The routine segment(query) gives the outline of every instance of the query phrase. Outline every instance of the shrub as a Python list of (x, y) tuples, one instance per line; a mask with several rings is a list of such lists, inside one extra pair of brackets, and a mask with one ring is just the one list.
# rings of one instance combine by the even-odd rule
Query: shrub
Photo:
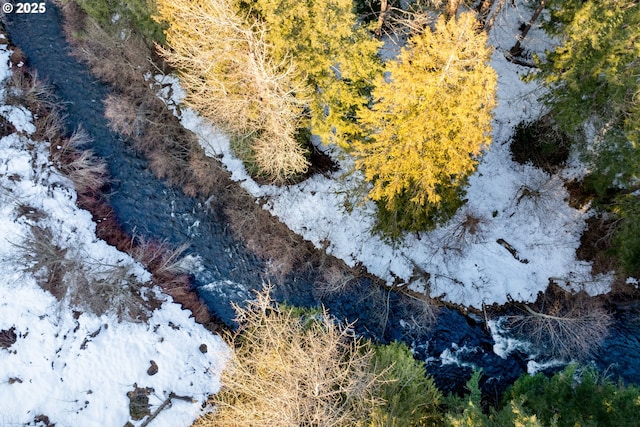
[(640, 389), (636, 386), (625, 386), (621, 383), (616, 383), (599, 374), (593, 367), (582, 367), (572, 364), (550, 378), (541, 373), (534, 376), (525, 375), (518, 379), (507, 392), (504, 398), (504, 402), (518, 402), (524, 411), (536, 416), (541, 425), (564, 427), (584, 426), (613, 427), (637, 425), (640, 408)]
[(373, 361), (375, 371), (379, 376), (380, 384), (376, 392), (376, 396), (384, 400), (384, 404), (375, 408), (371, 416), (370, 426), (404, 427), (423, 426), (438, 426), (442, 424), (442, 412), (440, 408), (442, 397), (432, 378), (427, 376), (424, 363), (415, 359), (407, 346), (397, 342), (386, 345), (376, 346)]
[(353, 337), (348, 326), (340, 326), (322, 309), (309, 309), (275, 304), (270, 298), (267, 291), (261, 293), (243, 309), (237, 307), (239, 328), (236, 333), (228, 337), (233, 350), (229, 364), (222, 377), (223, 389), (210, 399), (214, 412), (200, 419), (193, 426), (307, 426), (340, 427), (355, 426), (387, 427), (433, 426), (442, 424), (441, 396), (432, 379), (426, 375), (424, 363), (414, 359), (410, 350), (403, 344), (373, 345)]
[(66, 271), (71, 270), (72, 262), (66, 257), (67, 249), (64, 249), (55, 243), (53, 234), (50, 229), (35, 225), (31, 225), (29, 234), (24, 237), (21, 243), (13, 243), (16, 249), (16, 260), (22, 271), (31, 275), (35, 278), (40, 287), (50, 292), (55, 297), (60, 300), (66, 295), (67, 289), (65, 281), (63, 279)]
[(80, 128), (71, 135), (71, 137), (62, 139), (56, 146), (51, 148), (53, 156), (57, 161), (57, 168), (68, 177), (73, 182), (75, 190), (79, 193), (90, 193), (97, 192), (106, 184), (108, 173), (106, 162), (96, 157), (91, 150), (81, 148), (90, 142), (90, 138), (86, 132)]
[(558, 211), (555, 199), (557, 196), (557, 189), (561, 184), (560, 179), (557, 175), (551, 176), (546, 173), (542, 174), (538, 174), (534, 173), (532, 176), (528, 176), (520, 186), (516, 192), (513, 199), (518, 210), (529, 213), (537, 217), (540, 223), (544, 224), (550, 216), (558, 215)]
[(613, 250), (618, 258), (623, 271), (628, 274), (635, 276), (640, 275), (640, 239), (637, 237), (640, 236), (640, 196), (632, 194), (628, 194), (617, 197), (614, 210), (620, 220), (613, 233), (612, 244)]
[(469, 209), (465, 209), (453, 218), (454, 223), (447, 233), (443, 237), (443, 247), (446, 249), (461, 252), (470, 245), (483, 241), (484, 230), (488, 221), (485, 217), (476, 213)]
[(262, 22), (247, 22), (234, 3), (221, 0), (203, 2), (159, 0), (158, 5), (158, 19), (169, 23), (166, 33), (168, 47), (159, 49), (162, 56), (173, 66), (179, 70), (181, 83), (186, 92), (185, 103), (213, 122), (234, 138), (249, 139), (251, 148), (251, 156), (261, 174), (276, 182), (282, 182), (305, 173), (308, 167), (305, 150), (296, 139), (297, 130), (303, 126), (304, 106), (307, 90), (297, 77), (295, 66), (288, 60), (280, 61), (272, 57), (273, 48), (266, 40), (266, 28)]
[(119, 33), (120, 31), (133, 29), (145, 37), (151, 46), (154, 42), (163, 44), (165, 39), (163, 33), (164, 25), (154, 20), (152, 17), (156, 12), (154, 0), (75, 0), (80, 7), (90, 16), (104, 28), (111, 28), (114, 33)]
[(415, 292), (405, 288), (401, 290), (401, 305), (404, 309), (403, 319), (407, 322), (405, 328), (409, 337), (413, 334), (419, 335), (424, 333), (434, 326), (438, 318), (440, 312), (438, 302), (430, 298), (422, 292)]
[(355, 277), (347, 267), (338, 261), (331, 257), (324, 260), (319, 269), (319, 275), (314, 284), (314, 291), (316, 296), (321, 298), (328, 295), (343, 294), (354, 281)]
[(56, 106), (56, 102), (49, 87), (39, 78), (36, 73), (28, 73), (25, 68), (20, 68), (13, 71), (11, 77), (11, 81), (9, 82), (5, 100), (7, 104), (25, 107), (35, 115), (40, 115), (41, 112), (53, 110)]
[(35, 278), (40, 287), (50, 292), (60, 301), (67, 300), (75, 306), (99, 315), (107, 313), (116, 313), (120, 319), (138, 320), (147, 319), (149, 299), (143, 299), (141, 293), (145, 285), (138, 280), (131, 272), (131, 266), (123, 265), (108, 265), (92, 259), (85, 254), (62, 247), (56, 243), (57, 238), (50, 229), (37, 225), (31, 225), (29, 234), (23, 238), (22, 243), (13, 243), (17, 250), (15, 259), (21, 267), (22, 271), (31, 275)]

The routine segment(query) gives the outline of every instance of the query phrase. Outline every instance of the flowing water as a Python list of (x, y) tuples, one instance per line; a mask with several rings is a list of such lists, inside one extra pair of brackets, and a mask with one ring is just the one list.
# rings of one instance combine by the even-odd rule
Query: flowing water
[[(12, 14), (7, 17), (7, 30), (13, 43), (25, 52), (30, 68), (53, 87), (55, 93), (64, 105), (69, 132), (81, 127), (94, 139), (90, 148), (108, 163), (112, 181), (109, 201), (126, 231), (178, 245), (188, 243), (190, 254), (199, 257), (201, 266), (195, 274), (196, 286), (212, 312), (230, 325), (233, 317), (232, 302), (242, 302), (251, 296), (251, 290), (261, 287), (261, 275), (265, 266), (231, 235), (221, 205), (210, 205), (199, 199), (187, 197), (178, 189), (170, 187), (151, 173), (145, 159), (140, 157), (121, 137), (110, 130), (104, 117), (103, 101), (109, 89), (93, 78), (85, 66), (72, 57), (61, 28), (61, 14), (54, 5), (47, 1), (47, 13), (24, 15)], [(420, 308), (398, 293), (380, 289), (363, 280), (351, 287), (348, 295), (319, 298), (312, 293), (313, 271), (289, 278), (276, 292), (276, 298), (300, 305), (324, 304), (335, 317), (356, 322), (354, 328), (359, 334), (384, 342), (403, 340), (412, 346), (417, 357), (427, 362), (427, 369), (443, 390), (461, 390), (474, 367), (482, 369), (485, 376), (484, 391), (494, 398), (526, 370), (528, 356), (516, 350), (504, 359), (493, 353), (494, 342), (481, 319), (444, 308), (440, 310), (435, 324), (431, 328), (416, 327), (426, 322)], [(609, 337), (594, 362), (616, 379), (619, 375), (626, 381), (640, 383), (638, 364), (640, 353), (638, 309), (632, 308), (616, 312), (617, 321)]]

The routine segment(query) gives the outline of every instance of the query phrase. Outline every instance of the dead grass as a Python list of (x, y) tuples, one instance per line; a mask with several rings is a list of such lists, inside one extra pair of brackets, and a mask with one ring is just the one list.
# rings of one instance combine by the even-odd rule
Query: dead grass
[(13, 45), (12, 50), (10, 57), (10, 64), (11, 68), (18, 68), (23, 67), (26, 61), (26, 57), (24, 53), (19, 47), (14, 46)]
[(353, 283), (357, 279), (355, 274), (341, 262), (337, 261), (334, 257), (328, 257), (319, 270), (319, 275), (314, 284), (314, 295), (318, 298), (322, 299), (324, 297), (339, 294), (343, 294)]
[(240, 237), (244, 240), (247, 247), (268, 264), (267, 274), (280, 282), (297, 267), (304, 265), (306, 259), (310, 257), (314, 250), (310, 243), (303, 240), (269, 213), (256, 204), (252, 196), (239, 192), (235, 194), (230, 193), (227, 198), (228, 204), (225, 208), (225, 213), (229, 219), (230, 225), (235, 235)]
[(592, 356), (606, 337), (613, 320), (612, 316), (606, 309), (602, 300), (588, 296), (585, 292), (571, 293), (551, 284), (546, 293), (539, 298), (535, 305), (522, 305), (521, 314), (510, 316), (508, 327), (518, 335), (523, 336), (530, 341), (536, 350), (553, 357), (565, 360), (583, 360)]
[(88, 135), (81, 129), (76, 130), (69, 138), (64, 138), (65, 131), (64, 116), (57, 100), (52, 94), (51, 88), (28, 71), (25, 66), (13, 72), (8, 89), (8, 98), (12, 104), (26, 106), (33, 114), (36, 131), (33, 136), (35, 140), (43, 140), (49, 143), (51, 157), (60, 171), (71, 179), (77, 192), (97, 191), (106, 183), (107, 169), (106, 164), (95, 157), (93, 153), (85, 148), (90, 142)]
[(33, 276), (41, 288), (49, 292), (59, 301), (68, 301), (75, 307), (100, 315), (111, 312), (116, 313), (120, 319), (135, 320), (147, 320), (149, 311), (146, 300), (140, 297), (145, 284), (140, 282), (130, 271), (130, 267), (123, 265), (107, 265), (92, 259), (86, 254), (64, 248), (56, 243), (56, 237), (51, 230), (39, 225), (31, 225), (29, 234), (23, 238), (21, 242), (12, 242), (17, 251), (14, 260), (20, 267), (23, 273)]
[(55, 2), (61, 9), (64, 15), (63, 30), (67, 38), (71, 39), (76, 37), (80, 37), (86, 24), (85, 23), (86, 15), (76, 1), (58, 1)]
[(23, 203), (19, 203), (16, 207), (16, 211), (19, 217), (25, 218), (33, 222), (37, 222), (47, 217), (46, 213), (40, 209), (27, 205)]
[(50, 111), (56, 109), (57, 103), (49, 87), (43, 81), (38, 78), (37, 73), (29, 73), (24, 66), (13, 71), (8, 86), (5, 102), (10, 105), (23, 106), (30, 110), (34, 115), (41, 116), (45, 115)]
[[(184, 248), (173, 249), (166, 244), (129, 236), (121, 227), (112, 209), (101, 196), (93, 194), (79, 194), (78, 199), (78, 206), (91, 212), (97, 225), (96, 235), (118, 249), (129, 254), (144, 265), (152, 274), (152, 282), (159, 287), (185, 309), (191, 311), (195, 320), (213, 331), (219, 331), (223, 329), (222, 322), (217, 319), (212, 318), (206, 305), (193, 290), (189, 276), (179, 270), (179, 257)], [(150, 295), (146, 295), (150, 308), (155, 307), (160, 303)]]
[(156, 274), (176, 274), (185, 272), (181, 265), (180, 260), (183, 253), (188, 248), (188, 244), (184, 244), (176, 248), (172, 248), (167, 242), (160, 242), (140, 236), (132, 238), (132, 246), (129, 252), (132, 257), (144, 265), (148, 266)]
[(96, 157), (92, 151), (85, 148), (91, 142), (89, 136), (84, 130), (80, 128), (73, 133), (70, 138), (64, 138), (56, 145), (51, 148), (54, 157), (57, 161), (57, 168), (73, 182), (75, 188), (78, 193), (97, 193), (107, 183), (108, 171), (106, 163), (102, 160)]
[(170, 296), (185, 309), (191, 311), (195, 320), (213, 331), (218, 332), (222, 330), (221, 322), (211, 316), (205, 303), (201, 300), (193, 289), (190, 277), (181, 265), (182, 254), (188, 248), (187, 244), (175, 248), (167, 243), (145, 238), (141, 236), (135, 236), (131, 241), (128, 252), (132, 257), (145, 266), (152, 274), (152, 282), (161, 288), (163, 292)]
[[(140, 83), (144, 82), (143, 72), (148, 69), (154, 55), (140, 36), (131, 33), (126, 37), (116, 36), (109, 34), (90, 18), (79, 19), (75, 16), (70, 19), (65, 19), (65, 32), (74, 34), (70, 39), (76, 46), (72, 53), (90, 66), (92, 71), (99, 79), (110, 82), (118, 91), (129, 93), (133, 90), (141, 90)], [(73, 14), (83, 13), (74, 9)], [(82, 22), (82, 26), (80, 30), (80, 22)], [(75, 22), (70, 22), (72, 18)]]
[(105, 115), (109, 122), (111, 129), (128, 138), (139, 137), (143, 132), (145, 125), (145, 119), (140, 109), (135, 106), (131, 100), (120, 95), (113, 94), (109, 94), (104, 102), (105, 108)]
[(284, 427), (304, 425), (330, 427), (354, 426), (366, 419), (378, 402), (373, 395), (379, 377), (371, 373), (372, 352), (366, 349), (363, 342), (352, 336), (347, 327), (339, 325), (325, 312), (318, 316), (298, 318), (290, 308), (278, 308), (265, 290), (245, 308), (236, 307), (239, 330), (226, 338), (233, 349), (230, 361), (222, 375), (223, 389), (210, 400), (216, 411), (198, 420), (193, 426), (261, 426)]
[(24, 273), (28, 273), (34, 277), (41, 288), (49, 292), (58, 300), (62, 300), (67, 292), (67, 286), (63, 279), (66, 272), (70, 270), (73, 266), (73, 262), (66, 257), (67, 249), (62, 248), (55, 243), (53, 233), (49, 229), (36, 225), (31, 225), (28, 235), (24, 236), (21, 242), (11, 242), (16, 249), (16, 255), (14, 260)]

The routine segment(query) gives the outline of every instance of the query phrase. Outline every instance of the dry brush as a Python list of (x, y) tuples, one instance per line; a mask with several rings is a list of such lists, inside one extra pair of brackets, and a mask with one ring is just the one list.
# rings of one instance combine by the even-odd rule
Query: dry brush
[(233, 3), (223, 0), (193, 2), (185, 0), (171, 1), (159, 0), (157, 20), (167, 22), (166, 39), (169, 47), (158, 47), (161, 54), (173, 66), (179, 70), (181, 83), (187, 93), (185, 102), (231, 135), (235, 139), (248, 141), (251, 153), (249, 161), (254, 161), (260, 173), (277, 182), (281, 182), (306, 172), (308, 164), (303, 147), (295, 139), (302, 122), (306, 87), (295, 79), (296, 72), (292, 62), (279, 63), (272, 59), (271, 50), (265, 39), (265, 28), (258, 22), (247, 24), (235, 10)]
[(266, 290), (245, 308), (237, 308), (239, 328), (229, 339), (234, 350), (222, 378), (223, 390), (211, 398), (214, 412), (196, 422), (195, 426), (299, 426), (303, 425), (330, 426), (354, 426), (367, 417), (378, 402), (373, 395), (378, 378), (370, 369), (372, 354), (359, 339), (354, 338), (347, 327), (339, 325), (324, 312), (314, 315), (299, 316), (291, 307), (277, 307)]

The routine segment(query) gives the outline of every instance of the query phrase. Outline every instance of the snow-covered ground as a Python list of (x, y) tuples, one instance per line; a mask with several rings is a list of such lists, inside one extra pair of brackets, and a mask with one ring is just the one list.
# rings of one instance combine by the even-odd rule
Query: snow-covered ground
[[(371, 234), (375, 206), (370, 203), (347, 210), (349, 192), (362, 187), (362, 176), (358, 173), (345, 173), (353, 169), (347, 158), (331, 147), (324, 147), (341, 163), (342, 169), (329, 176), (318, 175), (297, 185), (282, 187), (258, 184), (249, 177), (242, 164), (231, 152), (228, 138), (188, 108), (180, 106), (180, 117), (184, 126), (197, 134), (208, 155), (219, 157), (236, 179), (255, 196), (268, 200), (264, 206), (292, 230), (350, 265), (360, 262), (372, 273), (390, 282), (399, 277), (416, 290), (465, 306), (481, 307), (483, 303), (504, 303), (509, 299), (529, 301), (547, 287), (550, 279), (596, 294), (609, 291), (611, 277), (592, 277), (589, 263), (577, 260), (575, 255), (589, 210), (576, 210), (568, 205), (568, 194), (563, 185), (563, 178), (577, 177), (584, 171), (575, 158), (560, 176), (552, 176), (534, 166), (517, 164), (511, 159), (509, 144), (514, 128), (520, 121), (538, 119), (542, 108), (537, 100), (543, 90), (535, 83), (524, 83), (520, 77), (531, 70), (507, 61), (504, 55), (515, 43), (519, 25), (530, 18), (532, 9), (507, 6), (498, 16), (488, 39), (496, 48), (491, 62), (498, 74), (498, 105), (494, 112), (492, 145), (482, 158), (476, 173), (471, 178), (467, 193), (468, 202), (451, 221), (432, 231), (408, 236), (396, 247)], [(184, 94), (173, 76), (157, 76), (155, 80), (164, 87), (162, 95), (169, 104), (179, 104)], [(534, 52), (542, 52), (551, 42), (541, 29), (533, 27), (522, 46)], [(461, 224), (469, 217), (477, 221), (478, 229), (475, 234), (460, 237)], [(425, 271), (431, 276), (428, 281), (420, 278)]]
[[(24, 247), (34, 224), (51, 231), (51, 238), (59, 248), (66, 251), (66, 258), (75, 257), (87, 265), (92, 274), (100, 274), (110, 267), (119, 266), (142, 283), (149, 280), (149, 273), (130, 257), (95, 237), (95, 226), (89, 213), (75, 206), (76, 194), (70, 181), (54, 169), (48, 158), (48, 142), (29, 139), (35, 129), (31, 113), (22, 107), (5, 105), (0, 108), (0, 115), (13, 124), (18, 131), (0, 139), (0, 263), (3, 273), (0, 277), (0, 425), (45, 425), (44, 420), (61, 427), (122, 426), (130, 421), (137, 426), (145, 420), (131, 420), (129, 394), (137, 389), (147, 395), (150, 413), (154, 413), (171, 393), (188, 399), (173, 399), (150, 424), (154, 426), (187, 426), (198, 416), (207, 397), (219, 390), (221, 372), (228, 354), (228, 348), (221, 339), (194, 322), (187, 312), (157, 289), (152, 290), (164, 301), (146, 322), (119, 321), (114, 312), (99, 316), (70, 305), (68, 300), (59, 301), (38, 286), (36, 278), (24, 268)], [(5, 82), (11, 74), (5, 37), (0, 36), (0, 106), (6, 94)]]

